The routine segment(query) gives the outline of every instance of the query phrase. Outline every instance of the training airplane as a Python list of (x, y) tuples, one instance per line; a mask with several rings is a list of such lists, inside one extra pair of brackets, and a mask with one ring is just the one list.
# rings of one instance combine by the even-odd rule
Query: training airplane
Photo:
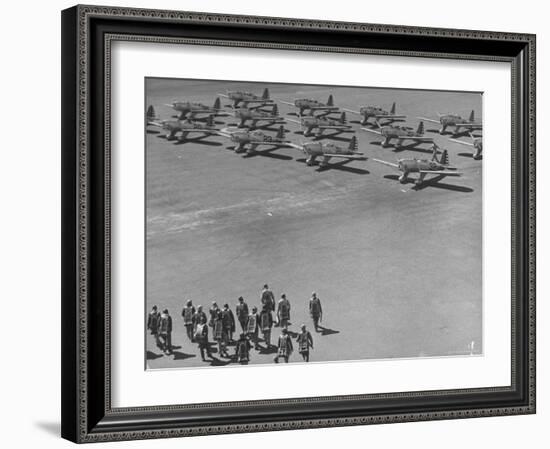
[(356, 136), (353, 136), (347, 148), (342, 148), (330, 142), (310, 142), (302, 143), (301, 145), (290, 143), (289, 146), (301, 150), (307, 155), (306, 163), (309, 167), (314, 165), (317, 157), (322, 157), (319, 168), (326, 168), (330, 165), (328, 163), (331, 158), (341, 158), (351, 160), (366, 160), (362, 153), (357, 151), (358, 149), (358, 145)]
[(423, 122), (420, 122), (416, 132), (407, 127), (390, 125), (386, 126), (381, 126), (377, 120), (377, 123), (379, 130), (369, 128), (361, 127), (361, 129), (384, 137), (384, 140), (381, 145), (384, 147), (390, 146), (390, 142), (393, 138), (397, 140), (395, 146), (396, 150), (402, 146), (403, 141), (413, 141), (419, 143), (433, 143), (434, 139), (431, 137), (424, 137), (424, 127)]
[(433, 155), (431, 160), (425, 159), (399, 159), (397, 163), (393, 163), (377, 159), (373, 160), (377, 162), (397, 169), (402, 172), (398, 179), (400, 183), (404, 184), (409, 181), (408, 175), (411, 173), (419, 173), (419, 177), (414, 182), (416, 186), (420, 186), (423, 182), (426, 175), (451, 176), (461, 176), (462, 173), (455, 171), (455, 168), (449, 166), (448, 152), (445, 148), (441, 153), (441, 155), (438, 159), (438, 152), (440, 151), (435, 143), (433, 146)]
[(324, 130), (327, 129), (338, 130), (342, 132), (354, 132), (347, 123), (345, 112), (342, 113), (339, 119), (330, 119), (325, 117), (307, 116), (302, 117), (300, 121), (291, 119), (286, 119), (289, 121), (295, 123), (300, 124), (302, 129), (306, 128), (303, 134), (306, 137), (313, 135), (313, 129), (317, 129), (315, 135), (318, 137), (322, 136)]
[(281, 103), (293, 106), (299, 109), (299, 115), (302, 116), (305, 110), (309, 110), (309, 115), (313, 115), (314, 111), (323, 111), (325, 115), (339, 110), (338, 106), (334, 106), (334, 101), (332, 93), (328, 98), (326, 104), (314, 99), (302, 98), (296, 99), (292, 102), (280, 101)]
[(482, 124), (476, 121), (475, 118), (474, 110), (472, 110), (468, 119), (463, 118), (459, 115), (450, 113), (444, 114), (438, 114), (439, 118), (438, 120), (433, 119), (424, 117), (416, 117), (420, 119), (428, 121), (433, 123), (437, 123), (441, 124), (441, 128), (439, 131), (440, 134), (444, 134), (448, 126), (454, 126), (455, 130), (453, 134), (455, 135), (459, 134), (461, 129), (465, 129), (469, 131), (478, 130), (482, 130)]
[(248, 106), (251, 103), (257, 103), (258, 105), (253, 107), (261, 107), (262, 105), (271, 104), (275, 101), (269, 98), (270, 97), (268, 88), (265, 88), (263, 92), (262, 96), (257, 95), (253, 93), (245, 91), (229, 91), (225, 94), (217, 94), (223, 97), (227, 98), (233, 101), (233, 108), (237, 108), (241, 102), (244, 106)]
[(237, 154), (245, 151), (249, 154), (253, 153), (259, 145), (286, 146), (291, 142), (285, 138), (284, 126), (281, 125), (276, 135), (272, 136), (264, 133), (258, 130), (254, 131), (244, 130), (237, 130), (233, 131), (226, 129), (217, 133), (220, 135), (230, 138), (232, 142), (237, 144), (234, 150)]
[(252, 123), (251, 128), (255, 128), (258, 121), (266, 122), (271, 124), (274, 123), (284, 123), (284, 118), (279, 115), (277, 105), (273, 105), (272, 111), (264, 111), (256, 109), (251, 109), (244, 107), (237, 108), (234, 112), (234, 116), (241, 120), (237, 127), (246, 127), (246, 122), (251, 121)]
[(160, 127), (168, 132), (165, 136), (167, 140), (175, 140), (178, 133), (182, 133), (177, 137), (180, 142), (186, 139), (189, 133), (201, 133), (207, 135), (217, 134), (220, 130), (214, 126), (214, 122), (213, 115), (209, 115), (206, 123), (193, 122), (189, 120), (184, 121), (182, 120), (174, 120), (148, 121), (148, 124)]
[(469, 132), (470, 137), (472, 140), (472, 142), (463, 141), (456, 139), (448, 139), (451, 141), (456, 142), (463, 145), (473, 146), (475, 150), (472, 156), (474, 160), (478, 160), (482, 159), (482, 146), (483, 148), (482, 138), (474, 137), (471, 132), (470, 134)]
[(184, 101), (174, 101), (170, 104), (165, 105), (172, 107), (176, 111), (180, 113), (179, 120), (188, 119), (192, 119), (196, 114), (221, 115), (227, 115), (222, 110), (219, 97), (218, 96), (214, 102), (213, 106), (208, 106), (201, 103), (196, 102)]
[(348, 109), (343, 108), (343, 110), (348, 112), (362, 116), (361, 125), (365, 126), (368, 122), (369, 118), (373, 118), (377, 121), (384, 119), (388, 121), (388, 123), (401, 119), (405, 119), (407, 117), (404, 115), (395, 115), (396, 107), (396, 103), (394, 102), (391, 107), (390, 111), (385, 110), (380, 107), (376, 106), (369, 105), (360, 107), (359, 111)]

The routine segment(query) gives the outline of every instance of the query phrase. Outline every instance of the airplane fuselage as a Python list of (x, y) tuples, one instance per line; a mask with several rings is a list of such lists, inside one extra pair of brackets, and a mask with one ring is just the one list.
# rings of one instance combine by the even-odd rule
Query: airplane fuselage
[(191, 131), (197, 131), (212, 132), (216, 131), (216, 128), (207, 125), (207, 124), (177, 120), (172, 120), (163, 122), (162, 127), (168, 132), (166, 136), (167, 139), (170, 140), (174, 139), (177, 133), (181, 132), (185, 134)]

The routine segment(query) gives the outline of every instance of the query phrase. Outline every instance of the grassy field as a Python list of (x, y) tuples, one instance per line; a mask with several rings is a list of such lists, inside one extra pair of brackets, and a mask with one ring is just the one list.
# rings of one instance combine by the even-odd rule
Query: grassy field
[[(438, 125), (426, 123), (427, 134), (435, 137), (439, 145), (449, 150), (450, 162), (465, 174), (459, 178), (449, 178), (414, 189), (412, 184), (401, 185), (392, 169), (371, 160), (377, 158), (393, 162), (398, 158), (431, 157), (428, 144), (397, 150), (381, 147), (378, 136), (362, 131), (352, 115), (348, 115), (367, 161), (353, 161), (322, 171), (306, 166), (303, 154), (293, 148), (265, 149), (248, 158), (232, 151), (233, 144), (223, 136), (194, 137), (185, 142), (169, 141), (151, 126), (146, 133), (147, 201), (146, 311), (154, 304), (169, 309), (174, 321), (173, 343), (176, 347), (173, 356), (162, 355), (149, 335), (146, 339), (147, 368), (219, 366), (230, 362), (224, 359), (202, 363), (197, 346), (187, 340), (180, 313), (187, 298), (207, 309), (213, 300), (234, 306), (242, 295), (250, 306), (258, 305), (263, 283), (268, 283), (278, 299), (285, 292), (292, 305), (291, 330), (297, 331), (302, 322), (312, 329), (307, 307), (311, 291), (316, 291), (323, 303), (326, 332), (313, 335), (315, 345), (310, 361), (327, 361), (460, 355), (471, 355), (471, 342), (475, 342), (474, 355), (482, 352), (482, 161), (474, 161), (467, 153), (470, 148), (451, 142), (437, 133)], [(375, 104), (388, 108), (396, 100), (398, 113), (407, 114), (406, 124), (416, 128), (419, 116), (437, 117), (436, 112), (456, 112), (467, 117), (472, 109), (481, 118), (481, 94), (465, 93), (248, 83), (151, 79), (147, 80), (146, 105), (153, 104), (160, 118), (170, 118), (175, 112), (164, 104), (178, 98), (213, 104), (216, 94), (227, 89), (244, 89), (259, 93), (268, 86), (274, 99), (288, 101), (301, 95), (325, 101), (330, 92), (338, 106), (357, 110), (360, 104)], [(295, 123), (287, 123), (287, 136), (297, 143), (306, 140)], [(273, 354), (252, 351), (250, 363), (272, 363)], [(351, 134), (340, 134), (327, 138), (345, 147)], [(218, 117), (220, 129), (236, 122), (233, 117)], [(291, 106), (279, 104), (281, 114), (294, 112)], [(296, 351), (290, 361), (302, 361)]]

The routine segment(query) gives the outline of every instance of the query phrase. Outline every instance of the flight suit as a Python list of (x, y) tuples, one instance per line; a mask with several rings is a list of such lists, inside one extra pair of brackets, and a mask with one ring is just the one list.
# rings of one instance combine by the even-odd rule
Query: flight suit
[(313, 348), (313, 340), (310, 332), (306, 330), (307, 331), (299, 333), (297, 337), (298, 351), (302, 356), (304, 361), (309, 362), (309, 351), (310, 347)]
[(193, 341), (193, 330), (194, 320), (193, 320), (195, 313), (195, 308), (192, 306), (185, 306), (182, 310), (182, 316), (187, 335), (190, 341)]
[(248, 304), (247, 306), (246, 302), (241, 302), (243, 303), (238, 303), (236, 307), (236, 312), (237, 318), (241, 326), (242, 331), (245, 332), (246, 330), (247, 323), (249, 311)]
[(161, 349), (166, 353), (172, 353), (171, 335), (172, 331), (172, 319), (170, 315), (162, 313), (159, 320), (158, 331), (159, 338)]

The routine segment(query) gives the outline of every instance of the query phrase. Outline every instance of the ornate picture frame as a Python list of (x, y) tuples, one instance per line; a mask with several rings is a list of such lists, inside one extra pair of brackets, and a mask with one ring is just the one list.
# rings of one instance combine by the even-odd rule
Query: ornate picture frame
[[(62, 437), (78, 443), (214, 434), (477, 417), (535, 413), (535, 36), (526, 34), (245, 16), (78, 5), (62, 12), (62, 415)], [(466, 389), (384, 393), (232, 402), (125, 408), (112, 408), (111, 362), (111, 179), (111, 125), (110, 108), (111, 44), (117, 41), (132, 41), (161, 44), (185, 44), (302, 51), (508, 62), (511, 67), (512, 204), (511, 367), (511, 385)]]

